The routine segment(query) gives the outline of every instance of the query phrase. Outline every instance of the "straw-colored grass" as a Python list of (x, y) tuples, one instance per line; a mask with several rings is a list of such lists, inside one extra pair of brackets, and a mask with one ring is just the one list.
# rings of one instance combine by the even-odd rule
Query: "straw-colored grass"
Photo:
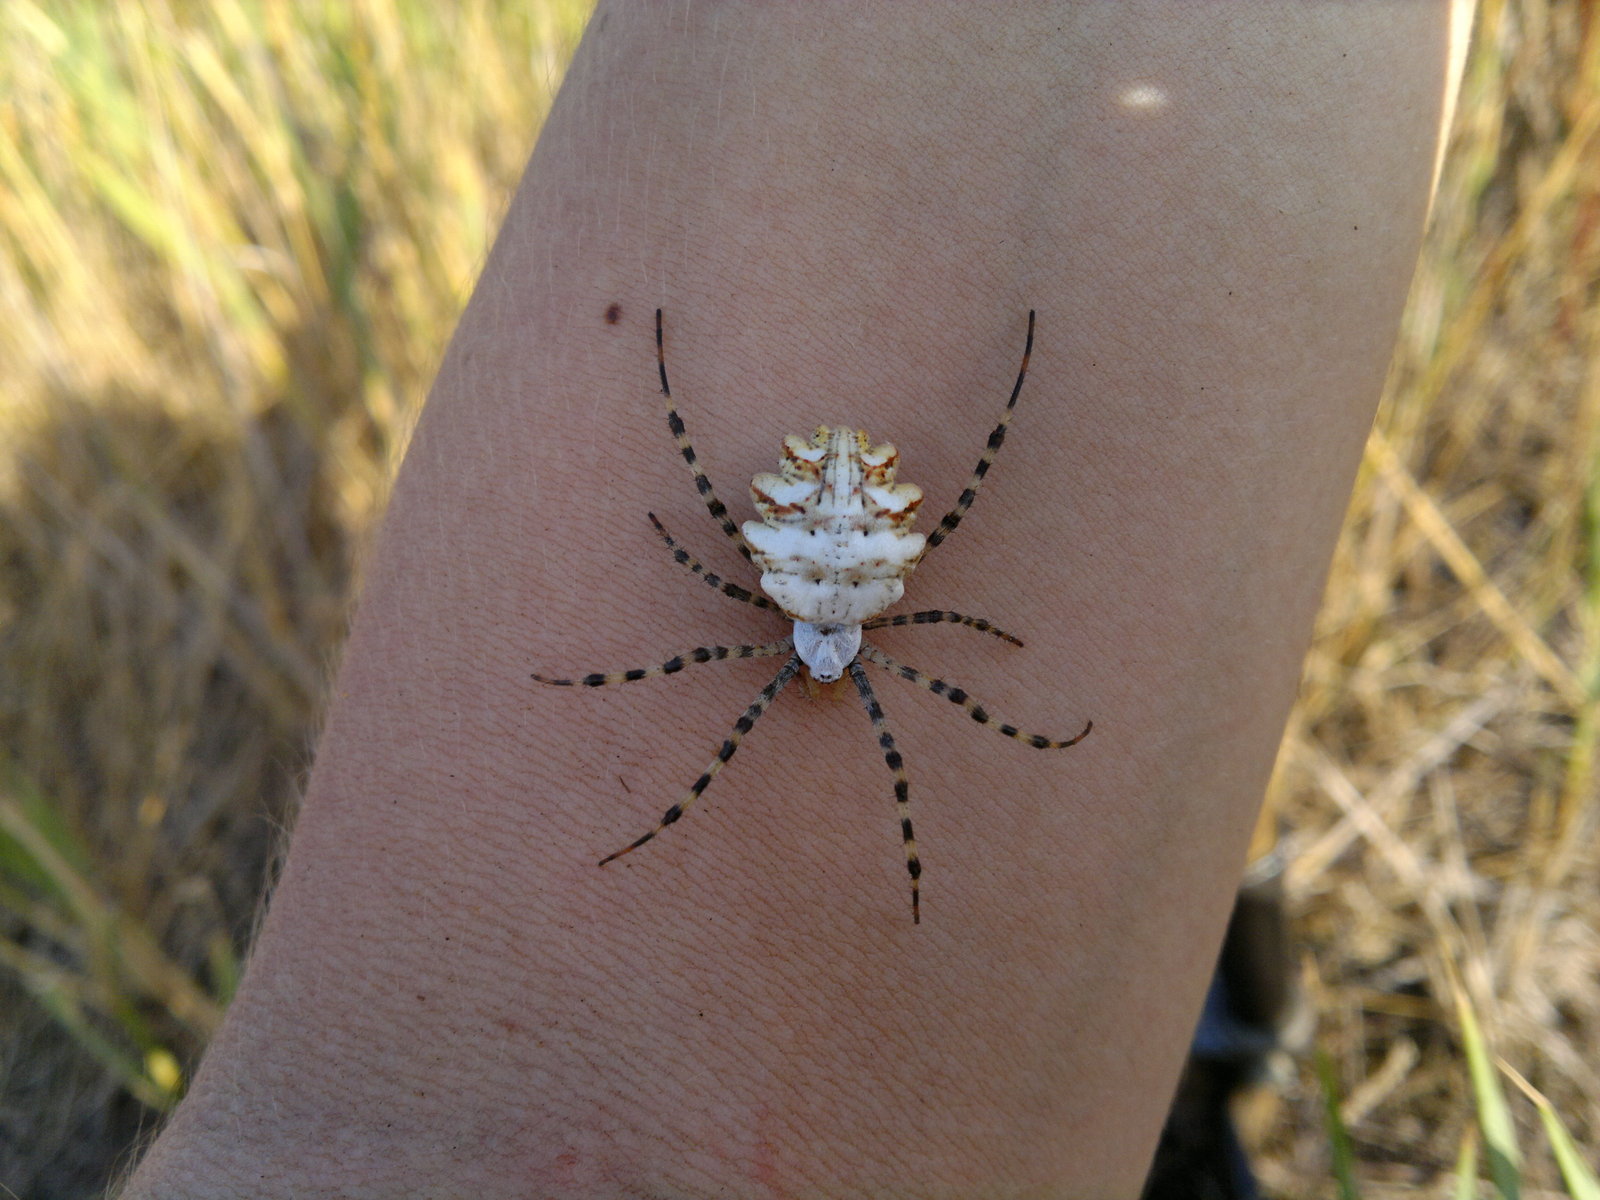
[[(351, 595), (354, 553), (381, 507), (398, 452), (587, 12), (582, 0), (383, 0), (300, 6), (245, 0), (51, 4), (0, 4), (0, 1125), (0, 1185), (28, 1197), (92, 1195), (175, 1095), (224, 1007), (303, 768)], [(1467, 996), (1489, 1046), (1546, 1098), (1580, 1149), (1600, 1144), (1600, 833), (1594, 782), (1600, 662), (1600, 23), (1563, 0), (1491, 0), (1485, 6), (1432, 231), (1272, 795), (1291, 850), (1290, 893), (1322, 1047), (1361, 1195), (1449, 1194), (1477, 1117), (1455, 996)], [(1307, 1058), (1260, 1137), (1264, 1176), (1283, 1197), (1335, 1194), (1322, 1090)], [(1529, 1189), (1562, 1186), (1535, 1104), (1509, 1090)]]
[(28, 1197), (95, 1195), (138, 1130), (175, 1097), (226, 1001), (272, 855), (301, 779), (352, 592), (352, 554), (380, 510), (398, 453), (587, 14), (587, 4), (408, 0), (297, 6), (254, 0), (61, 5), (11, 0), (0, 6), (0, 1129), (0, 1188)]
[[(1595, 763), (1600, 671), (1600, 22), (1582, 6), (1537, 0), (1493, 0), (1483, 5), (1446, 168), (1377, 428), (1371, 439), (1271, 794), (1287, 838), (1289, 890), (1323, 1049), (1333, 1061), (1365, 1196), (1451, 1194), (1452, 1172), (1477, 1120), (1453, 997), (1458, 979), (1492, 1047), (1547, 1095), (1580, 1145), (1600, 1146), (1600, 862)], [(1305, 1075), (1267, 1140), (1266, 1180), (1283, 1196), (1327, 1195), (1329, 1149)], [(1527, 1152), (1525, 1184), (1561, 1186), (1532, 1104), (1513, 1104)]]

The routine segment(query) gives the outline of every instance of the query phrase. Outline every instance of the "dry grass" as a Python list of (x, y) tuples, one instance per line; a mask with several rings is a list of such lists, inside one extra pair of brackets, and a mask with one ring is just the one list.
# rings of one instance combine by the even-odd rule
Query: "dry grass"
[(0, 8), (0, 687), (0, 1183), (26, 1197), (93, 1195), (153, 1109), (171, 1103), (225, 1003), (277, 836), (303, 775), (329, 664), (342, 639), (355, 548), (381, 508), (392, 466), (585, 18), (586, 4), (404, 0), (293, 7), (242, 0), (44, 6), (10, 0)]
[[(376, 0), (300, 9), (245, 0), (55, 5), (9, 0), (0, 10), (0, 810), (0, 1180), (26, 1197), (92, 1194), (150, 1113), (171, 1102), (226, 1001), (280, 824), (292, 806), (352, 587), (352, 554), (381, 507), (395, 457), (586, 12), (582, 2)], [(1550, 1097), (1582, 1145), (1600, 1145), (1600, 879), (1594, 770), (1600, 684), (1600, 132), (1600, 27), (1562, 0), (1487, 3), (1434, 225), (1273, 792), (1293, 850), (1289, 884), (1324, 1046), (1335, 1065), (1364, 1195), (1444, 1194), (1474, 1114), (1451, 989), (1459, 979), (1495, 1049)], [(1264, 1146), (1267, 1181), (1283, 1196), (1331, 1195), (1329, 1146), (1310, 1069), (1293, 1082)], [(1532, 1108), (1518, 1099), (1531, 1183), (1556, 1186)]]
[[(1484, 4), (1446, 172), (1377, 429), (1372, 436), (1272, 793), (1290, 842), (1289, 889), (1324, 1048), (1335, 1060), (1365, 1195), (1452, 1194), (1445, 1185), (1475, 1118), (1451, 998), (1459, 980), (1496, 1050), (1550, 1097), (1583, 1145), (1600, 1146), (1600, 862), (1594, 761), (1600, 688), (1600, 44), (1593, 7), (1510, 0)], [(1291, 1115), (1269, 1140), (1267, 1178), (1284, 1196), (1326, 1195), (1328, 1140), (1318, 1125), (1316, 1088), (1307, 1073), (1290, 1094)], [(1530, 1155), (1527, 1181), (1554, 1188), (1560, 1183), (1543, 1148)], [(1516, 1109), (1530, 1146), (1542, 1143), (1531, 1104)]]

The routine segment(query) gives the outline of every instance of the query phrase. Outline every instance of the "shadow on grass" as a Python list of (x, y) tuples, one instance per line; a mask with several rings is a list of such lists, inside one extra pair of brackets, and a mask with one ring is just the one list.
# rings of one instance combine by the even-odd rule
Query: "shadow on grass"
[(0, 466), (0, 1012), (0, 1178), (14, 1194), (43, 1198), (100, 1194), (140, 1133), (156, 1127), (160, 1108), (177, 1097), (222, 1011), (257, 919), (260, 899), (308, 764), (328, 668), (345, 630), (354, 536), (341, 512), (333, 463), (310, 424), (281, 406), (223, 420), (180, 414), (153, 397), (56, 397), (33, 422), (23, 421)]

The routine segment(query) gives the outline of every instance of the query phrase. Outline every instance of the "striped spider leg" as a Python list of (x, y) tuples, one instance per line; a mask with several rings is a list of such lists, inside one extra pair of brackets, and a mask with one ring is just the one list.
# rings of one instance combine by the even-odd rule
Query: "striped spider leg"
[(963, 708), (972, 719), (1016, 741), (1041, 749), (1073, 747), (1090, 733), (1092, 721), (1073, 737), (1057, 739), (1026, 732), (992, 712), (962, 688), (901, 663), (861, 640), (864, 631), (912, 625), (955, 624), (1021, 647), (1021, 640), (985, 619), (943, 609), (888, 615), (884, 611), (903, 596), (905, 580), (923, 557), (956, 529), (973, 503), (1004, 440), (1026, 376), (1033, 343), (1035, 314), (1030, 310), (1022, 362), (1012, 392), (965, 489), (954, 506), (927, 537), (911, 531), (923, 494), (915, 485), (896, 482), (898, 451), (889, 443), (874, 445), (862, 430), (821, 426), (811, 438), (786, 437), (779, 474), (758, 474), (751, 482), (751, 496), (761, 520), (735, 524), (705, 473), (672, 398), (665, 363), (661, 310), (657, 309), (655, 335), (659, 373), (668, 426), (710, 515), (744, 558), (760, 571), (761, 594), (716, 575), (683, 547), (651, 512), (650, 523), (676, 562), (730, 599), (775, 612), (793, 623), (792, 635), (768, 643), (698, 647), (657, 665), (560, 679), (534, 674), (533, 679), (549, 685), (597, 687), (673, 674), (692, 664), (745, 658), (785, 656), (785, 664), (742, 714), (701, 776), (649, 832), (599, 861), (601, 867), (644, 845), (677, 821), (707, 789), (781, 691), (802, 672), (819, 683), (832, 683), (848, 673), (871, 723), (892, 778), (911, 887), (913, 922), (920, 922), (920, 863), (909, 813), (909, 778), (889, 724), (862, 663), (871, 663)]

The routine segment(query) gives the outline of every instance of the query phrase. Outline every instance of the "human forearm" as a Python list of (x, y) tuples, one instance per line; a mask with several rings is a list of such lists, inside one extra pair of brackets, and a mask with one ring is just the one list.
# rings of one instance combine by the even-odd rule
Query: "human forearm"
[[(1134, 1192), (1198, 1001), (1284, 714), (1419, 236), (1445, 66), (1443, 11), (1413, 6), (1165, 5), (946, 7), (618, 7), (597, 15), (444, 367), (399, 484), (282, 887), (229, 1025), (134, 1195), (271, 1194), (368, 1194), (1099, 1196)], [(603, 692), (542, 690), (527, 677), (656, 662), (692, 645), (782, 637), (783, 623), (715, 596), (669, 561), (644, 518), (652, 510), (718, 572), (752, 583), (703, 510), (662, 421), (650, 314), (664, 306), (674, 389), (704, 464), (734, 509), (785, 433), (845, 422), (895, 442), (931, 522), (954, 502), (1014, 377), (1027, 309), (1039, 312), (1037, 351), (1009, 440), (971, 517), (912, 577), (905, 608), (961, 608), (1021, 634), (1023, 650), (950, 627), (884, 632), (881, 644), (1047, 734), (1097, 730), (1073, 751), (1041, 751), (999, 739), (927, 693), (877, 684), (907, 762), (925, 869), (923, 924), (911, 925), (890, 777), (853, 695), (780, 698), (702, 803), (647, 848), (600, 871), (595, 860), (647, 830), (693, 778), (777, 663), (722, 664)]]

